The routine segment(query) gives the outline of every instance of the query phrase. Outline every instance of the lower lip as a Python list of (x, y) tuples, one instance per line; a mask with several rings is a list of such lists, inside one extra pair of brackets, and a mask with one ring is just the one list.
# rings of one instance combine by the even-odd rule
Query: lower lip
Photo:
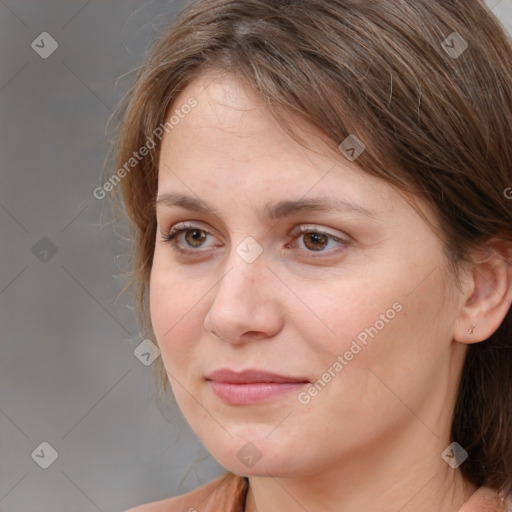
[(236, 384), (213, 381), (209, 381), (214, 393), (223, 401), (231, 405), (248, 405), (255, 404), (273, 399), (298, 390), (309, 382), (287, 383), (258, 383)]

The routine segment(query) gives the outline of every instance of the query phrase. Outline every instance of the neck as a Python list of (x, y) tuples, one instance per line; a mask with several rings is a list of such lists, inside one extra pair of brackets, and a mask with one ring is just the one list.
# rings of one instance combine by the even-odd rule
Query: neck
[(275, 512), (285, 510), (289, 512), (373, 512), (377, 509), (381, 512), (458, 512), (478, 488), (465, 481), (459, 469), (453, 469), (439, 456), (450, 443), (448, 439), (441, 439), (423, 426), (418, 429), (417, 419), (410, 423), (416, 427), (403, 432), (400, 440), (381, 439), (373, 445), (369, 445), (327, 468), (312, 468), (308, 474), (281, 476), (275, 471), (273, 476), (250, 476), (245, 512)]
[(440, 471), (422, 486), (416, 480), (407, 486), (406, 479), (377, 495), (376, 491), (380, 486), (365, 485), (359, 487), (358, 495), (354, 493), (354, 488), (338, 484), (334, 487), (328, 487), (315, 482), (278, 478), (262, 477), (250, 478), (245, 512), (275, 512), (285, 510), (289, 512), (374, 512), (377, 507), (380, 512), (430, 512), (434, 509), (438, 512), (477, 512), (476, 508), (464, 505), (478, 488), (460, 479), (446, 479), (446, 474)]

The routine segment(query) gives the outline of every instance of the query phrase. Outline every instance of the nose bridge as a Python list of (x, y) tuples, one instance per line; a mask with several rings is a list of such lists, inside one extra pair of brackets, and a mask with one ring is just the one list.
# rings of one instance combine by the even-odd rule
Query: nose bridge
[(233, 246), (225, 265), (225, 272), (216, 287), (211, 305), (205, 319), (205, 327), (223, 339), (233, 342), (239, 341), (245, 332), (264, 332), (267, 336), (279, 323), (274, 301), (271, 296), (273, 287), (269, 282), (269, 271), (266, 267), (268, 261), (262, 247), (250, 236)]
[[(266, 267), (267, 259), (262, 246), (252, 236), (247, 236), (241, 241), (234, 245), (226, 265), (227, 272), (225, 274), (220, 283), (220, 288), (225, 288), (235, 295), (232, 298), (236, 299), (238, 295), (242, 298), (247, 298), (247, 291), (251, 291), (251, 297), (255, 296), (253, 292), (262, 286), (264, 279), (269, 277), (264, 275), (268, 270)], [(218, 292), (222, 291), (219, 288)]]

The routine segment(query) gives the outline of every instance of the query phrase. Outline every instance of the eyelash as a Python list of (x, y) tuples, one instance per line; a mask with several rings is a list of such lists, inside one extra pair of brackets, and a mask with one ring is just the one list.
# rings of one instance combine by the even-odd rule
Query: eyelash
[[(201, 254), (208, 251), (205, 249), (189, 250), (184, 248), (177, 242), (176, 238), (182, 233), (188, 231), (197, 230), (205, 233), (211, 236), (210, 232), (197, 226), (187, 224), (187, 223), (177, 223), (168, 233), (160, 235), (163, 241), (170, 244), (173, 250), (181, 254), (184, 254), (192, 256), (201, 256)], [(330, 239), (340, 243), (343, 247), (349, 245), (348, 241), (339, 238), (329, 233), (313, 228), (304, 228), (301, 226), (297, 226), (292, 233), (295, 237), (299, 237), (304, 234), (312, 233), (324, 235)], [(333, 251), (316, 251), (302, 250), (308, 253), (313, 253), (317, 252), (323, 254), (327, 253), (329, 256), (333, 256)], [(311, 254), (306, 257), (317, 258), (322, 256), (315, 256)], [(334, 253), (338, 253), (340, 250), (334, 250)]]

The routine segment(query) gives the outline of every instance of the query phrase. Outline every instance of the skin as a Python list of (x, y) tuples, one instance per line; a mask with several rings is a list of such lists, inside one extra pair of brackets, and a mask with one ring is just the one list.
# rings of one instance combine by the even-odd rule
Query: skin
[[(151, 317), (161, 356), (179, 406), (193, 430), (220, 464), (233, 472), (251, 477), (246, 511), (424, 511), (457, 512), (477, 488), (463, 480), (459, 469), (452, 469), (440, 455), (451, 442), (449, 434), (458, 381), (468, 343), (484, 340), (496, 329), (506, 313), (502, 300), (512, 301), (509, 269), (493, 289), (485, 285), (491, 274), (465, 272), (461, 290), (446, 275), (442, 243), (407, 200), (386, 182), (366, 174), (341, 154), (313, 128), (301, 128), (322, 152), (313, 152), (296, 143), (281, 128), (248, 85), (244, 85), (230, 76), (210, 72), (199, 76), (179, 95), (175, 107), (195, 96), (199, 104), (162, 140), (157, 196), (176, 191), (213, 203), (219, 216), (160, 203), (157, 207), (157, 234), (150, 285)], [(299, 402), (296, 391), (265, 403), (240, 406), (227, 405), (214, 394), (204, 376), (222, 367), (239, 371), (250, 368), (317, 381), (366, 327), (373, 326), (397, 301), (403, 307), (307, 405)], [(297, 213), (278, 222), (265, 219), (263, 207), (267, 202), (323, 196), (342, 198), (375, 212), (373, 217), (351, 211)], [(190, 232), (179, 235), (176, 241), (191, 253), (183, 256), (162, 238), (178, 222), (188, 222), (210, 234), (195, 244)], [(314, 251), (306, 234), (291, 234), (294, 226), (312, 227), (346, 241), (344, 245), (334, 240), (315, 242), (321, 251)], [(250, 264), (235, 250), (250, 235), (261, 245), (262, 253)], [(236, 455), (247, 442), (253, 443), (262, 458), (250, 469)], [(505, 268), (493, 262), (488, 272)], [(472, 335), (466, 333), (471, 324), (478, 325)], [(432, 219), (432, 212), (423, 204), (423, 211)], [(496, 299), (493, 290), (500, 290), (502, 301)]]

